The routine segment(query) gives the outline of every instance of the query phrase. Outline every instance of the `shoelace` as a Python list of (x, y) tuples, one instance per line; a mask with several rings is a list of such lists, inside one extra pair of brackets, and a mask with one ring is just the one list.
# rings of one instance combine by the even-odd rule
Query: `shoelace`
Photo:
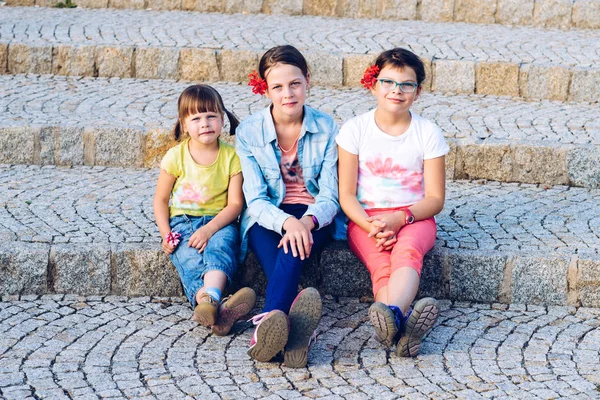
[(269, 312), (265, 312), (258, 314), (250, 318), (247, 322), (252, 322), (254, 326), (255, 325), (259, 325), (268, 313)]
[(404, 324), (405, 318), (402, 313), (402, 312), (399, 307), (391, 305), (389, 307), (392, 311), (394, 315), (394, 322), (399, 332), (402, 328)]
[(311, 346), (317, 342), (317, 331), (315, 330), (309, 339), (308, 345), (309, 349)]

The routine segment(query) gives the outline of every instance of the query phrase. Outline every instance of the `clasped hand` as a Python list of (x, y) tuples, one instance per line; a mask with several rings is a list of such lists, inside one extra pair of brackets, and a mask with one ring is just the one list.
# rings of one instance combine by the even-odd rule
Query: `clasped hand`
[(386, 250), (391, 250), (397, 241), (396, 235), (403, 225), (402, 220), (399, 216), (389, 213), (391, 214), (382, 214), (375, 216), (370, 216), (365, 220), (370, 223), (370, 230), (367, 236), (374, 239), (376, 243), (376, 247), (381, 251)]
[(290, 249), (294, 257), (300, 256), (301, 261), (309, 257), (313, 243), (313, 239), (311, 230), (314, 226), (311, 217), (303, 217), (299, 220), (294, 217), (290, 217), (284, 222), (283, 227), (285, 233), (278, 245), (278, 248), (284, 247), (283, 248), (286, 255)]

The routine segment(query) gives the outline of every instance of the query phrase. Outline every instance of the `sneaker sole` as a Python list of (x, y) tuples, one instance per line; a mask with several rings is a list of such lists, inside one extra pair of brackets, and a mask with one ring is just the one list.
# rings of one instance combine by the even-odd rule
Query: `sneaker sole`
[(250, 312), (254, 306), (256, 301), (256, 293), (250, 288), (245, 287), (236, 292), (227, 302), (227, 308), (224, 307), (224, 309), (217, 318), (217, 322), (212, 327), (212, 333), (218, 336), (224, 336), (228, 334), (236, 321)]
[(217, 307), (213, 306), (208, 303), (201, 303), (196, 306), (194, 310), (194, 314), (198, 323), (204, 326), (209, 326), (213, 325), (216, 321), (217, 313)]
[(278, 353), (284, 348), (288, 338), (289, 332), (287, 316), (281, 311), (277, 311), (267, 319), (263, 320), (257, 328), (257, 342), (249, 349), (247, 354), (253, 359), (262, 362), (268, 362)]
[(375, 329), (375, 339), (388, 347), (392, 346), (394, 339), (398, 332), (395, 322), (395, 319), (393, 313), (388, 306), (380, 302), (375, 302), (369, 309), (369, 318)]
[(435, 323), (439, 313), (439, 309), (437, 301), (432, 298), (424, 298), (417, 302), (406, 324), (406, 334), (399, 340), (397, 347), (397, 355), (401, 357), (414, 357), (418, 355), (423, 337), (431, 330)]
[(317, 327), (322, 315), (322, 303), (320, 294), (315, 288), (306, 288), (302, 296), (299, 296), (295, 303), (293, 303), (288, 316), (290, 323), (290, 336), (284, 352), (284, 362), (287, 367), (294, 368), (302, 368), (306, 366), (308, 355), (308, 346), (310, 339)]

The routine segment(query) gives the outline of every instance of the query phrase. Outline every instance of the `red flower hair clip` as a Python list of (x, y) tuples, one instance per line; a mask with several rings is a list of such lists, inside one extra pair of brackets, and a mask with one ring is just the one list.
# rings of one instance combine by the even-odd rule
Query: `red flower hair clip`
[(165, 240), (166, 238), (167, 243), (173, 246), (177, 246), (179, 244), (181, 236), (181, 234), (177, 232), (173, 231), (172, 231), (167, 234)]
[(267, 89), (267, 84), (265, 80), (259, 76), (256, 70), (255, 70), (247, 76), (251, 79), (250, 80), (247, 86), (252, 86), (252, 92), (255, 94), (264, 95)]
[(365, 88), (369, 90), (375, 85), (377, 77), (380, 71), (379, 67), (376, 65), (372, 65), (365, 70), (363, 77), (360, 82)]

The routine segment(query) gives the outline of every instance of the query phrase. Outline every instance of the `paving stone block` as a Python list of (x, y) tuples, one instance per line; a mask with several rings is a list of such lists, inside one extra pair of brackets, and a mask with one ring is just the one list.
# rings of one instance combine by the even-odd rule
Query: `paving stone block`
[(432, 91), (447, 92), (470, 94), (474, 93), (475, 85), (475, 63), (471, 61), (437, 60), (433, 63), (432, 70), (433, 70)]
[(0, 163), (9, 164), (32, 164), (36, 158), (35, 147), (36, 137), (39, 137), (39, 129), (25, 126), (26, 127), (2, 128), (0, 130)]
[(49, 246), (35, 243), (11, 242), (2, 242), (0, 245), (0, 295), (31, 294), (40, 294), (48, 292), (47, 281), (47, 273), (49, 253)]
[(117, 77), (128, 78), (133, 77), (133, 73), (132, 68), (134, 51), (133, 47), (124, 47), (102, 46), (97, 47), (97, 61), (98, 77)]
[(111, 289), (110, 280), (111, 276), (110, 251), (110, 247), (106, 246), (79, 244), (75, 246), (71, 245), (54, 245), (51, 250), (50, 254), (51, 260), (54, 270), (54, 290), (58, 293), (73, 293), (83, 295), (100, 295), (109, 294)]
[(196, 49), (186, 48), (180, 50), (179, 71), (179, 77), (184, 80), (203, 81), (214, 81), (219, 79), (219, 69), (217, 63), (217, 58), (215, 50), (211, 49)]
[(413, 20), (417, 19), (417, 12), (418, 0), (381, 0), (381, 11), (378, 17), (382, 19), (407, 20)]
[(567, 165), (570, 183), (579, 186), (594, 188), (600, 188), (600, 146), (588, 146), (584, 147), (578, 147), (571, 150), (567, 156)]
[(534, 25), (542, 27), (568, 29), (571, 25), (571, 19), (573, 0), (536, 0), (534, 8), (533, 21)]
[(505, 25), (532, 25), (533, 13), (535, 0), (498, 0), (496, 16), (496, 22)]
[(52, 46), (40, 46), (38, 47), (20, 43), (11, 43), (8, 47), (8, 72), (12, 74), (24, 74), (28, 73), (37, 74), (48, 74), (52, 73)]
[(224, 12), (225, 10), (226, 0), (182, 0), (182, 9), (184, 10), (206, 12)]
[[(104, 129), (86, 128), (84, 132), (86, 143), (83, 144), (86, 148), (84, 152), (85, 164), (90, 165), (124, 166), (137, 167), (143, 166), (144, 161), (145, 133), (137, 130), (124, 128), (110, 128)], [(89, 157), (89, 152), (93, 153), (91, 159)]]
[(34, 6), (35, 2), (35, 0), (6, 0), (6, 3), (4, 3), (8, 6)]
[(176, 270), (158, 244), (146, 245), (121, 245), (112, 249), (112, 261), (114, 268), (113, 272), (111, 293), (119, 295), (134, 296), (179, 296), (183, 295), (179, 278)]
[(578, 260), (577, 265), (578, 269), (577, 288), (579, 295), (579, 299), (583, 307), (600, 307), (600, 292), (598, 289), (600, 286), (600, 259), (596, 258), (597, 259), (582, 259)]
[(306, 15), (324, 16), (327, 17), (338, 16), (338, 0), (303, 0), (303, 14)]
[(519, 96), (519, 66), (515, 64), (496, 62), (481, 62), (476, 64), (475, 68), (476, 82), (476, 94), (483, 94), (513, 96)]
[(341, 55), (320, 53), (306, 51), (302, 53), (305, 57), (311, 70), (311, 83), (315, 85), (336, 86), (342, 85), (343, 81), (343, 59)]
[(600, 2), (597, 0), (576, 0), (573, 4), (572, 17), (572, 25), (577, 28), (590, 29), (600, 29)]
[(226, 13), (247, 13), (252, 14), (261, 13), (262, 9), (263, 0), (226, 0)]
[(324, 249), (320, 258), (321, 287), (324, 293), (334, 293), (339, 296), (350, 296), (354, 297), (369, 296), (373, 296), (371, 282), (369, 273), (365, 266), (348, 250), (348, 246), (346, 242), (339, 242), (335, 241)]
[(421, 0), (419, 8), (418, 7), (420, 18), (425, 21), (444, 22), (450, 22), (454, 20), (454, 14), (455, 0)]
[(298, 15), (302, 15), (303, 5), (303, 0), (263, 0), (262, 12), (269, 14), (277, 14)]
[(425, 74), (425, 80), (421, 83), (422, 89), (422, 90), (427, 91), (431, 91), (433, 73), (432, 72), (432, 63), (430, 59), (422, 57), (419, 57), (423, 63), (424, 64)]
[(380, 1), (376, 0), (364, 0), (360, 1), (350, 0), (339, 0), (338, 5), (338, 14), (340, 17), (351, 18), (376, 18), (380, 15), (378, 11), (381, 10)]
[(177, 143), (174, 139), (170, 131), (167, 131), (163, 129), (156, 129), (148, 132), (146, 140), (144, 167), (151, 168), (158, 168), (162, 159), (168, 150), (176, 145)]
[(516, 260), (512, 273), (512, 297), (511, 302), (515, 303), (528, 304), (563, 305), (567, 304), (567, 273), (569, 262), (569, 257), (552, 255), (543, 256), (519, 256)]
[(52, 69), (52, 73), (57, 75), (80, 76), (94, 76), (96, 49), (94, 46), (77, 46), (61, 45), (54, 49), (55, 54), (53, 58)]
[(134, 59), (135, 61), (135, 76), (138, 78), (163, 79), (177, 79), (178, 77), (179, 49), (173, 48), (163, 48), (139, 47), (135, 49)]
[(77, 127), (46, 127), (39, 130), (40, 150), (40, 164), (45, 165), (83, 165), (84, 161), (83, 134), (83, 128)]
[(149, 7), (146, 7), (145, 0), (109, 0), (109, 7), (111, 8), (122, 9), (145, 9)]
[(443, 298), (447, 298), (449, 295), (448, 277), (445, 275), (444, 270), (445, 265), (448, 264), (448, 259), (447, 250), (443, 249), (439, 246), (436, 246), (424, 257), (420, 283), (418, 297), (433, 297), (438, 299)]
[(107, 8), (109, 3), (109, 0), (76, 0), (76, 3), (78, 7), (87, 8)]
[(539, 147), (520, 145), (513, 148), (513, 168), (512, 181), (516, 182), (533, 183), (544, 183), (554, 185), (567, 185), (569, 182), (569, 177), (567, 165), (567, 160), (568, 148), (554, 147)]
[(343, 84), (346, 86), (361, 86), (360, 81), (364, 75), (365, 70), (374, 63), (376, 56), (372, 55), (349, 55), (343, 58)]
[(582, 101), (597, 102), (600, 98), (600, 70), (589, 68), (575, 68), (573, 74), (569, 95), (569, 100), (581, 102)]
[(4, 43), (0, 43), (0, 74), (4, 74), (8, 72), (8, 44)]
[(450, 298), (458, 300), (489, 302), (493, 302), (498, 300), (500, 292), (500, 288), (504, 277), (504, 270), (507, 260), (506, 256), (478, 252), (462, 251), (460, 252), (451, 252), (448, 256), (448, 261), (450, 265)]
[(554, 66), (534, 65), (529, 64), (521, 66), (519, 81), (520, 92), (521, 96), (527, 99), (546, 99), (563, 101), (567, 100), (572, 71), (569, 68), (560, 66)]
[(450, 149), (448, 154), (445, 157), (445, 163), (446, 179), (451, 180), (455, 179), (456, 171), (456, 166), (457, 151), (458, 146), (457, 146), (456, 142), (447, 142)]
[(512, 177), (512, 153), (511, 148), (507, 145), (459, 145), (457, 151), (455, 165), (455, 179), (487, 179), (504, 182), (509, 181)]
[(454, 20), (458, 22), (481, 23), (491, 24), (495, 23), (496, 1), (465, 0), (455, 0), (454, 9)]
[(146, 0), (146, 8), (154, 10), (182, 10), (182, 0)]
[(231, 292), (234, 292), (245, 286), (250, 287), (255, 290), (258, 295), (264, 296), (267, 283), (266, 277), (256, 257), (253, 253), (249, 253), (246, 258), (243, 264), (239, 265), (233, 279), (232, 286), (227, 289)]
[(259, 54), (253, 51), (235, 50), (222, 50), (217, 54), (217, 58), (219, 66), (219, 80), (248, 83), (248, 74), (253, 70), (258, 68), (259, 58)]

